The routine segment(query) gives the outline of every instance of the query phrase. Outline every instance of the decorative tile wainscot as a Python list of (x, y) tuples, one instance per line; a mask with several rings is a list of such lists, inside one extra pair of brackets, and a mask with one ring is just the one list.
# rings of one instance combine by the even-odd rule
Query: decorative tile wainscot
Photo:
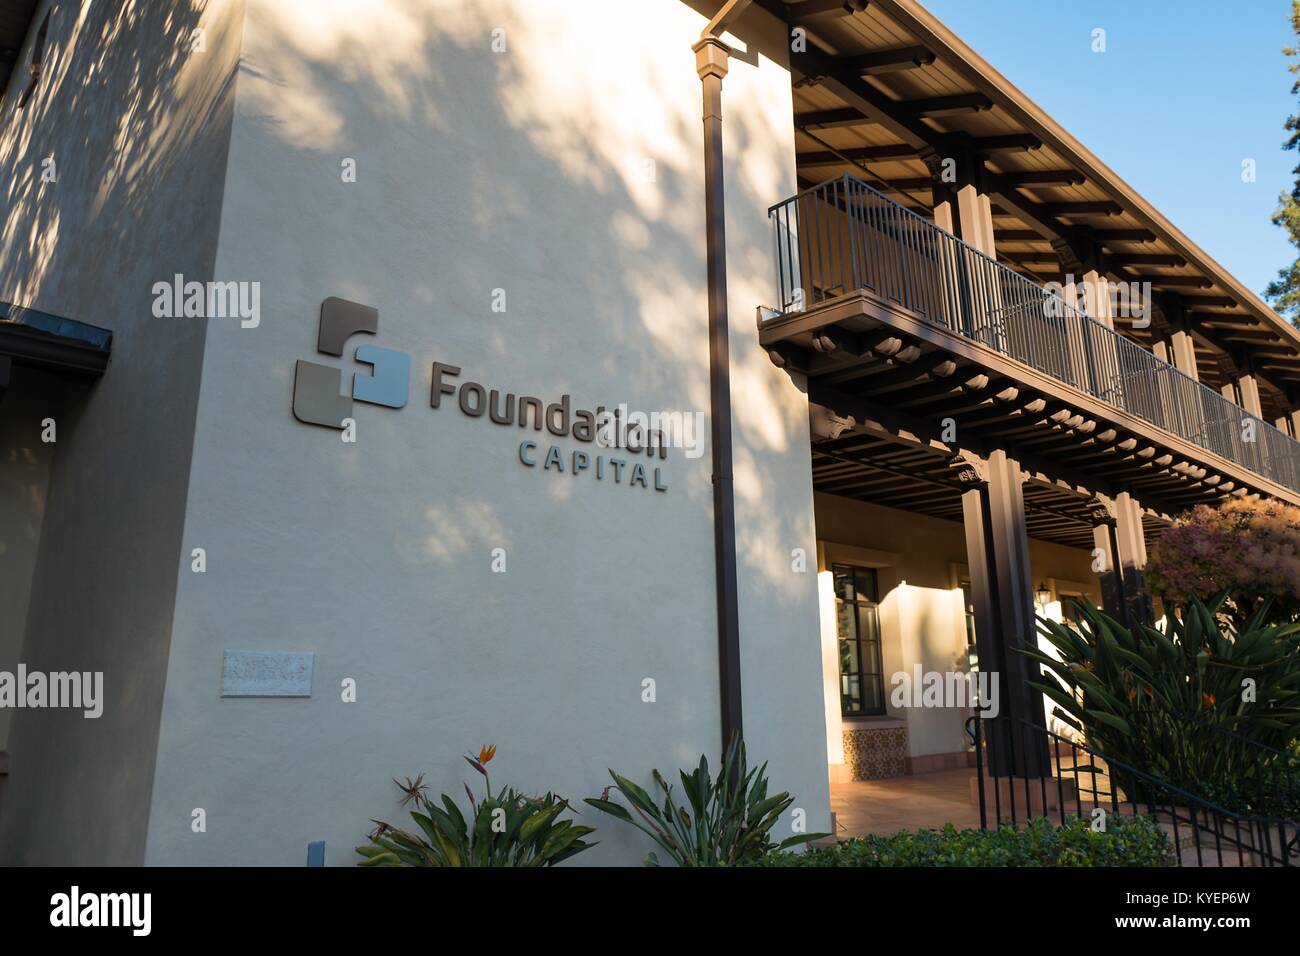
[(881, 779), (905, 775), (908, 749), (906, 724), (902, 721), (890, 718), (875, 719), (846, 720), (843, 727), (843, 741), (845, 762), (853, 780)]

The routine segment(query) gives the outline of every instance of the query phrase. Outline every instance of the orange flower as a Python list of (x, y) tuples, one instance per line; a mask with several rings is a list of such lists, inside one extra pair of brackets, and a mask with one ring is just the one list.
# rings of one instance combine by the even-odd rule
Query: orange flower
[(1202, 704), (1204, 709), (1210, 709), (1216, 704), (1216, 698), (1214, 694), (1203, 692), (1202, 695)]
[(484, 745), (480, 750), (478, 757), (479, 763), (486, 764), (492, 760), (495, 755), (496, 751), (495, 745)]

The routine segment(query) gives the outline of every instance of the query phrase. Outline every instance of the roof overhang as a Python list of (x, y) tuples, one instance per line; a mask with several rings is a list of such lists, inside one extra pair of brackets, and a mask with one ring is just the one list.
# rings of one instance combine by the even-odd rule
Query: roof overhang
[(1123, 333), (1149, 347), (1174, 328), (1192, 332), (1203, 381), (1216, 388), (1248, 370), (1261, 383), (1266, 419), (1300, 406), (1300, 332), (1193, 242), (1121, 178), (915, 0), (796, 0), (756, 0), (756, 4), (806, 33), (808, 52), (792, 54), (798, 168), (802, 188), (848, 172), (863, 175), (907, 206), (931, 216), (933, 173), (925, 159), (958, 154), (974, 157), (979, 185), (993, 197), (998, 259), (1043, 283), (1092, 267), (1116, 280), (1151, 283), (1157, 312), (1151, 329), (1125, 328)]
[(91, 381), (101, 376), (107, 367), (111, 352), (112, 332), (105, 329), (36, 310), (0, 303), (0, 357), (8, 365), (37, 369), (79, 381)]

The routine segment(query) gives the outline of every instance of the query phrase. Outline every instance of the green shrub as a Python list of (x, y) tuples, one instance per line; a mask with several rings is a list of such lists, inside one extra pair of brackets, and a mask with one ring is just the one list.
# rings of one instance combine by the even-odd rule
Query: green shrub
[(468, 820), (448, 794), (440, 795), (440, 805), (427, 796), (422, 775), (403, 784), (393, 781), (406, 794), (401, 804), (413, 803), (421, 809), (410, 812), (421, 833), (415, 834), (376, 820), (376, 828), (368, 837), (370, 845), (356, 848), (363, 866), (457, 867), (531, 867), (552, 866), (592, 846), (582, 839), (595, 830), (559, 816), (570, 807), (567, 801), (549, 792), (541, 797), (531, 797), (506, 787), (493, 796), (486, 766), (495, 755), (496, 747), (483, 747), (477, 757), (464, 757), (485, 779), (485, 796), (478, 802), (467, 784), (470, 812)]
[(754, 865), (785, 867), (1046, 867), (1085, 867), (1096, 866), (1149, 867), (1169, 865), (1170, 851), (1164, 830), (1145, 817), (1130, 819), (1113, 816), (1106, 832), (1094, 832), (1086, 820), (1074, 820), (1059, 828), (1045, 819), (1037, 819), (1021, 830), (1006, 824), (998, 830), (956, 829), (950, 823), (941, 830), (926, 830), (848, 840), (828, 848), (814, 848), (802, 853), (777, 851), (768, 854)]
[[(678, 771), (691, 812), (675, 803), (673, 788), (656, 768), (651, 774), (663, 798), (662, 807), (641, 787), (610, 769), (615, 786), (606, 789), (600, 798), (586, 798), (588, 804), (634, 826), (651, 837), (679, 866), (731, 866), (752, 862), (770, 851), (820, 839), (828, 834), (815, 833), (795, 835), (777, 845), (768, 837), (772, 828), (793, 800), (785, 791), (769, 797), (765, 763), (755, 770), (747, 770), (744, 744), (734, 737), (723, 756), (716, 782), (710, 778), (707, 760), (703, 755), (694, 772)], [(622, 795), (632, 810), (609, 799), (611, 789)], [(649, 866), (660, 865), (653, 850), (644, 861)]]
[[(1300, 624), (1270, 623), (1267, 602), (1238, 629), (1229, 624), (1221, 612), (1223, 596), (1207, 605), (1195, 599), (1166, 615), (1161, 629), (1140, 623), (1128, 629), (1085, 600), (1079, 603), (1079, 621), (1073, 625), (1039, 618), (1040, 632), (1059, 651), (1060, 661), (1032, 647), (1022, 651), (1041, 665), (1043, 682), (1030, 682), (1056, 704), (1055, 716), (1085, 735), (1089, 746), (1107, 756), (1199, 796), (1227, 802), (1228, 809), (1246, 811), (1255, 774), (1282, 783), (1294, 778), (1294, 762), (1262, 748), (1284, 751), (1300, 736)], [(1115, 773), (1130, 797), (1144, 798), (1143, 787), (1120, 769)], [(1271, 784), (1266, 789), (1285, 794), (1295, 789)]]

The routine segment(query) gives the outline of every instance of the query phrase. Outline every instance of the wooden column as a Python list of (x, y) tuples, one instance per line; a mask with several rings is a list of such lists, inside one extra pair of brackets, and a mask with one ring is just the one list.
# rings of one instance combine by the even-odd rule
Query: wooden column
[(1253, 374), (1244, 373), (1237, 379), (1237, 386), (1240, 397), (1240, 404), (1246, 411), (1257, 417), (1262, 417), (1262, 410), (1257, 379)]
[(980, 247), (984, 253), (993, 259), (997, 259), (991, 199), (987, 193), (981, 193), (979, 198), (980, 214), (980, 224), (982, 232), (982, 243)]
[(980, 192), (974, 184), (961, 185), (955, 194), (959, 223), (955, 234), (963, 241), (991, 258), (996, 259), (996, 254), (990, 197)]
[(1094, 555), (1094, 568), (1098, 576), (1102, 599), (1102, 608), (1107, 615), (1127, 625), (1128, 613), (1122, 581), (1122, 570), (1116, 526), (1115, 503), (1100, 497), (1093, 497), (1088, 504), (1093, 523)]
[[(959, 199), (960, 184), (953, 179), (944, 178), (961, 171), (952, 169), (949, 158), (933, 150), (923, 150), (919, 156), (930, 172), (934, 222), (938, 227), (960, 239), (966, 239), (975, 212), (968, 197), (964, 202)], [(968, 335), (972, 332), (978, 310), (971, 296), (969, 280), (969, 262), (954, 244), (943, 242), (938, 247), (941, 273), (946, 277), (941, 291), (947, 308), (956, 316), (960, 316), (959, 325)]]
[(980, 672), (999, 675), (999, 718), (988, 726), (990, 774), (1041, 777), (1049, 771), (1046, 737), (1025, 727), (1021, 720), (1037, 728), (1045, 727), (1043, 696), (1027, 684), (1038, 676), (1038, 666), (1017, 650), (1036, 645), (1036, 625), (1020, 466), (999, 449), (983, 462), (967, 457), (953, 460), (966, 490), (962, 496), (965, 533), (975, 615), (975, 626)]
[(1088, 390), (1094, 386), (1096, 370), (1090, 356), (1092, 352), (1085, 343), (1086, 327), (1078, 314), (1087, 310), (1080, 294), (1080, 287), (1076, 284), (1073, 273), (1067, 273), (1066, 280), (1062, 285), (1061, 296), (1067, 308), (1061, 319), (1071, 366), (1072, 381)]
[(1084, 275), (1083, 279), (1084, 291), (1083, 295), (1088, 315), (1109, 328), (1113, 328), (1113, 320), (1110, 313), (1108, 284), (1106, 279), (1096, 269), (1090, 269)]
[(937, 226), (947, 232), (956, 234), (956, 224), (953, 213), (953, 203), (948, 200), (935, 202), (934, 209), (934, 221)]
[(1186, 331), (1180, 329), (1174, 331), (1169, 338), (1171, 357), (1167, 360), (1185, 374), (1194, 380), (1200, 381), (1193, 341), (1191, 337)]
[(1126, 491), (1118, 494), (1115, 499), (1116, 523), (1123, 591), (1130, 623), (1154, 623), (1154, 610), (1150, 596), (1145, 589), (1144, 573), (1147, 557), (1140, 504)]

